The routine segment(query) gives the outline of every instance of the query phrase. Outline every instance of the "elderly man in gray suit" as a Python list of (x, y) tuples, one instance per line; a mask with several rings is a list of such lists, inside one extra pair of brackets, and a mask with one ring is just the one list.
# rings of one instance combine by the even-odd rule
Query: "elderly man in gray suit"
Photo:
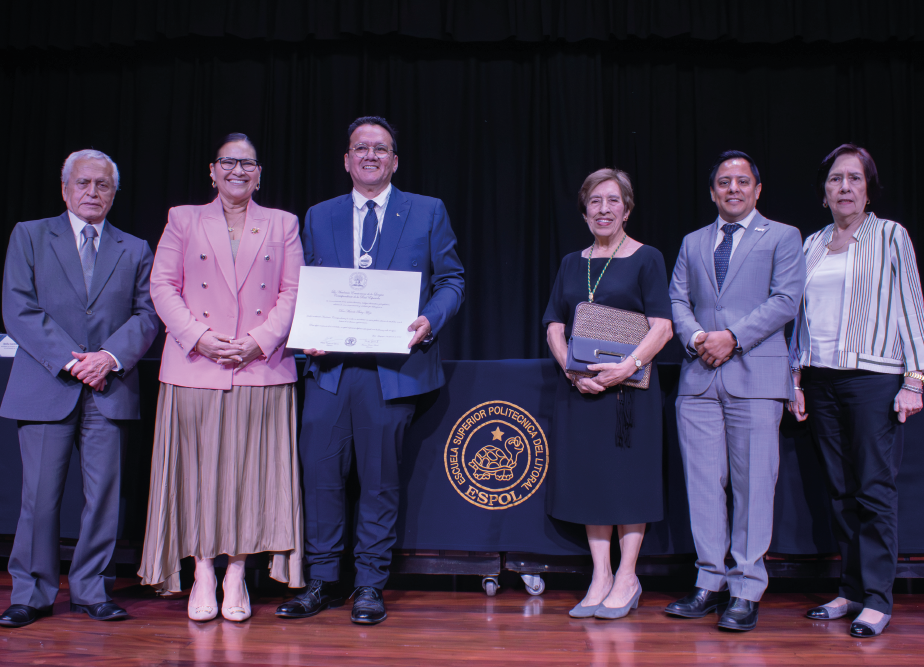
[[(684, 238), (669, 288), (675, 329), (689, 356), (682, 363), (677, 404), (677, 420), (690, 508), (692, 531), (697, 552), (698, 575), (695, 592), (665, 607), (668, 614), (693, 618), (705, 617), (731, 596), (718, 624), (723, 629), (746, 631), (756, 627), (759, 603), (768, 581), (763, 559), (771, 540), (774, 494), (779, 465), (778, 430), (784, 402), (793, 398), (783, 326), (794, 318), (804, 288), (805, 266), (798, 229), (762, 217), (755, 208), (761, 189), (759, 171), (751, 158), (737, 150), (721, 154), (710, 175), (710, 194), (718, 209), (718, 220)], [(726, 486), (731, 483), (734, 511), (731, 530), (726, 509)], [(725, 559), (730, 548), (735, 564), (728, 570)]]
[(59, 514), (72, 447), (76, 443), (80, 454), (85, 504), (69, 576), (71, 610), (82, 612), (97, 620), (118, 620), (128, 616), (111, 598), (114, 575), (112, 561), (118, 527), (122, 449), (126, 438), (126, 420), (140, 418), (137, 363), (152, 343), (159, 326), (148, 288), (153, 256), (147, 242), (120, 231), (105, 219), (120, 184), (117, 166), (105, 153), (86, 149), (69, 155), (62, 168), (62, 194), (68, 211), (57, 217), (18, 223), (11, 236), (3, 275), (2, 312), (8, 334), (19, 344), (0, 411), (0, 416), (17, 420), (23, 468), (22, 506), (8, 568), (13, 580), (11, 605), (0, 617), (0, 627), (22, 627), (50, 613), (59, 588)]

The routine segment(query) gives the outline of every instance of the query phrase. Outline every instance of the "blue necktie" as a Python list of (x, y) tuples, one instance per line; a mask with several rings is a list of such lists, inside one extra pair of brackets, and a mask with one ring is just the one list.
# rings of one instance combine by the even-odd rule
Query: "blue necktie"
[(727, 272), (732, 249), (734, 233), (742, 226), (736, 223), (726, 223), (721, 227), (724, 234), (724, 238), (716, 249), (714, 255), (715, 272), (718, 289), (721, 291)]
[(361, 254), (368, 254), (372, 259), (372, 264), (369, 268), (374, 268), (377, 251), (376, 235), (378, 226), (378, 219), (374, 208), (376, 203), (372, 200), (368, 200), (366, 204), (368, 211), (364, 219), (361, 244)]
[(86, 224), (82, 231), (83, 243), (80, 249), (80, 255), (83, 271), (86, 289), (89, 296), (97, 253), (94, 241), (98, 234), (94, 227), (90, 224)]

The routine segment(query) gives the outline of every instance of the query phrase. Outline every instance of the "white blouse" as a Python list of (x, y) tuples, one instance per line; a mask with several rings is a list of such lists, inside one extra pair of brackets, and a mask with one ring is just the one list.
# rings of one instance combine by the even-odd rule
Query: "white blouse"
[(840, 368), (838, 361), (838, 343), (841, 324), (848, 253), (844, 252), (837, 254), (827, 254), (807, 284), (805, 291), (805, 310), (807, 323), (811, 338), (811, 366), (830, 368)]

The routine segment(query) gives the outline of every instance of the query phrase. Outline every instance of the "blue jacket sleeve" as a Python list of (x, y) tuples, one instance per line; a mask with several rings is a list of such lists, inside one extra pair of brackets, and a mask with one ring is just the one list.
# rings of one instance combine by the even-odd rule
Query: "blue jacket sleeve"
[(464, 299), (464, 270), (456, 251), (457, 241), (444, 205), (442, 201), (437, 200), (433, 215), (432, 230), (430, 236), (431, 288), (432, 294), (421, 314), (428, 318), (433, 336), (437, 335), (446, 322), (457, 313)]

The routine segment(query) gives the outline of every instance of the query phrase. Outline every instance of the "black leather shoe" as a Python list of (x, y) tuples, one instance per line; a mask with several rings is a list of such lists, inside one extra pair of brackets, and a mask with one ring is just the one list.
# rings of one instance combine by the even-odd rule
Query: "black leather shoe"
[(0, 626), (14, 628), (22, 627), (32, 623), (42, 616), (50, 616), (52, 612), (52, 607), (42, 608), (37, 608), (26, 605), (18, 604), (12, 604), (0, 617)]
[(751, 631), (757, 626), (759, 602), (752, 601), (736, 597), (732, 597), (725, 611), (722, 615), (718, 623), (719, 628), (738, 631)]
[(668, 614), (688, 618), (702, 618), (715, 611), (721, 603), (728, 601), (729, 595), (728, 591), (716, 592), (701, 588), (697, 588), (689, 595), (668, 605), (664, 611)]
[(339, 591), (339, 582), (326, 582), (313, 579), (309, 581), (307, 590), (293, 599), (278, 606), (275, 613), (276, 616), (286, 618), (307, 618), (313, 616), (326, 609), (342, 606), (345, 601)]
[(385, 620), (387, 615), (381, 589), (379, 589), (369, 586), (361, 586), (356, 589), (353, 596), (354, 602), (351, 615), (351, 619), (354, 623), (363, 624), (376, 624)]
[(128, 615), (126, 611), (113, 601), (108, 601), (86, 605), (71, 602), (70, 606), (71, 612), (82, 612), (87, 614), (91, 619), (101, 621), (110, 621), (127, 619)]

